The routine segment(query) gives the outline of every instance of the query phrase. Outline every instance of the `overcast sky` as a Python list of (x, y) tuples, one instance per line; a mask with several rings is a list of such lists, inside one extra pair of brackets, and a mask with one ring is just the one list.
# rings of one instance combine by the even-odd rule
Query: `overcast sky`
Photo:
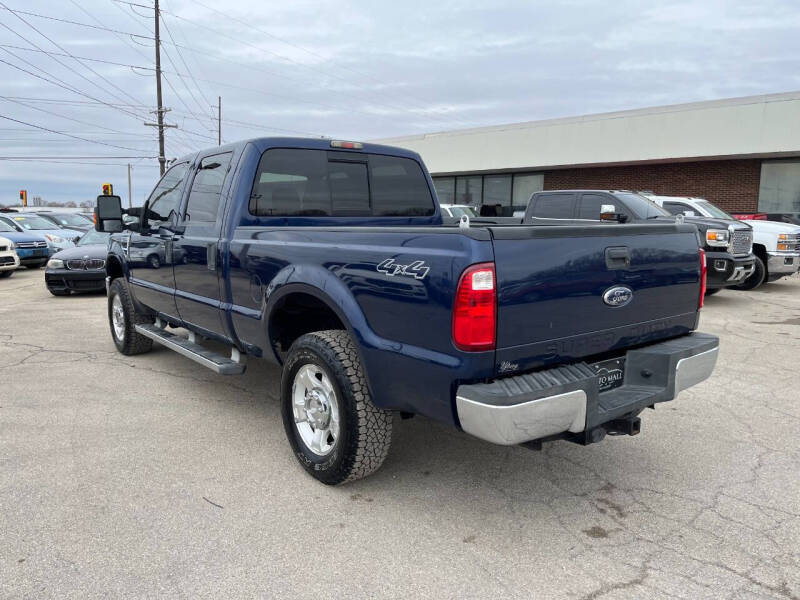
[[(222, 96), (223, 141), (266, 135), (322, 135), (348, 139), (367, 139), (800, 89), (800, 14), (795, 0), (650, 2), (616, 1), (507, 2), (295, 0), (290, 2), (187, 0), (163, 0), (162, 55), (164, 105), (172, 109), (166, 120), (179, 128), (167, 130), (167, 158), (216, 144), (216, 98)], [(157, 160), (157, 146), (155, 128), (143, 126), (156, 104), (152, 10), (113, 0), (0, 0), (0, 155), (0, 204), (15, 204), (20, 188), (47, 201), (80, 201), (94, 198), (107, 180), (127, 202), (127, 162), (133, 164), (133, 204), (141, 204), (158, 177)], [(59, 21), (52, 18), (114, 29), (120, 34)], [(7, 157), (37, 157), (38, 161), (9, 161)], [(65, 163), (62, 157), (90, 157)], [(151, 0), (131, 0), (138, 5), (151, 5)], [(76, 137), (35, 129), (33, 125)]]

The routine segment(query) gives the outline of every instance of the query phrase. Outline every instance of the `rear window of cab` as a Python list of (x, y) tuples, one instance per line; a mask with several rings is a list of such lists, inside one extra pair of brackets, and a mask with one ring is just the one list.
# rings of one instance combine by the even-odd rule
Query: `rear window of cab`
[(284, 149), (276, 148), (265, 151), (261, 158), (251, 193), (249, 205), (250, 213), (256, 216), (347, 216), (351, 217), (372, 216), (431, 216), (436, 210), (424, 172), (418, 162), (408, 158), (376, 154), (304, 149)]

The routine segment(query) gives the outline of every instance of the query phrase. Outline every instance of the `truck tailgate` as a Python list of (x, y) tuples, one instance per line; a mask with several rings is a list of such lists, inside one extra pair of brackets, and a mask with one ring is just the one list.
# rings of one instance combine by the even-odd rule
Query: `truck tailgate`
[[(613, 225), (546, 226), (492, 227), (498, 293), (496, 372), (500, 374), (538, 367), (557, 362), (567, 362), (689, 332), (696, 326), (700, 283), (700, 269), (696, 229), (690, 225), (669, 224)], [(609, 296), (617, 296), (617, 306)]]

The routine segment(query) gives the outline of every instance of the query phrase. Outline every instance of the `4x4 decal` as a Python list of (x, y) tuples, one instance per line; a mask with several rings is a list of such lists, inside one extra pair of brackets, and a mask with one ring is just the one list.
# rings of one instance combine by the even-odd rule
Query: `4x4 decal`
[(416, 261), (406, 265), (396, 263), (391, 258), (383, 261), (376, 266), (377, 271), (390, 276), (402, 275), (411, 276), (417, 279), (424, 279), (427, 275), (430, 269), (423, 261)]

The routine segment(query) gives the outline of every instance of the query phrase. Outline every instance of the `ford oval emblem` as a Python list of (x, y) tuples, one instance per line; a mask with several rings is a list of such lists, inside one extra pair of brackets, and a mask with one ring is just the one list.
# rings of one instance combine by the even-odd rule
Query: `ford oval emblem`
[(619, 307), (627, 305), (633, 298), (633, 291), (629, 288), (625, 286), (615, 286), (606, 290), (603, 295), (603, 299), (604, 303), (612, 307)]

